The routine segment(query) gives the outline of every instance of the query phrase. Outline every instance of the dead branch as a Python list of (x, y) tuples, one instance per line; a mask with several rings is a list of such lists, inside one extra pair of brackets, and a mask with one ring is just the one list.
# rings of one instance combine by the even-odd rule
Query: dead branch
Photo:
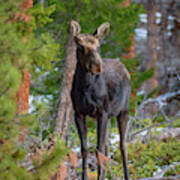
[[(145, 131), (149, 131), (148, 132), (155, 127), (157, 127), (164, 124), (168, 124), (170, 125), (176, 120), (180, 117), (180, 111), (176, 114), (174, 118), (170, 119), (166, 114), (163, 108), (163, 107), (167, 105), (167, 101), (176, 97), (180, 95), (180, 89), (179, 91), (167, 93), (159, 96), (156, 98), (152, 98), (145, 100), (138, 106), (137, 105), (136, 111), (134, 117), (130, 117), (130, 120), (128, 126), (128, 135), (127, 140), (130, 141), (137, 135)], [(137, 121), (138, 118), (139, 122), (138, 123), (141, 124), (140, 122), (144, 119), (143, 117), (143, 113), (142, 113), (144, 108), (150, 103), (154, 103), (158, 105), (158, 109), (160, 114), (161, 114), (165, 121), (161, 123), (157, 124), (154, 124), (146, 128), (140, 130), (140, 131), (133, 133), (132, 134), (133, 128), (132, 124)], [(157, 115), (156, 115), (152, 118), (154, 119)]]
[(179, 180), (180, 176), (168, 176), (170, 177), (166, 177), (160, 178), (152, 177), (137, 179), (140, 180)]

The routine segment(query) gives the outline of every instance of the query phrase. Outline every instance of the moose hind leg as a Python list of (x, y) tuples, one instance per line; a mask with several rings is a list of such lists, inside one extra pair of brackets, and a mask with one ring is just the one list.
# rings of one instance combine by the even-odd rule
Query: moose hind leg
[(105, 173), (105, 165), (100, 163), (104, 163), (103, 160), (104, 162), (102, 155), (103, 157), (105, 153), (105, 149), (107, 136), (108, 125), (109, 121), (106, 113), (102, 113), (104, 114), (98, 115), (97, 122), (97, 150), (96, 154), (97, 152), (98, 168), (98, 180), (104, 180), (105, 178), (104, 179)]
[(123, 168), (124, 172), (125, 180), (129, 180), (128, 174), (127, 161), (127, 156), (126, 141), (126, 134), (128, 119), (128, 115), (129, 115), (128, 111), (122, 111), (117, 118), (118, 127), (120, 135), (120, 148), (123, 164)]
[(88, 154), (87, 139), (87, 131), (86, 120), (85, 116), (76, 115), (75, 118), (75, 122), (78, 130), (79, 138), (80, 136), (81, 146), (82, 162), (82, 170), (83, 168), (82, 175), (82, 180), (86, 180), (88, 179), (87, 174), (87, 167), (88, 163), (87, 165)]

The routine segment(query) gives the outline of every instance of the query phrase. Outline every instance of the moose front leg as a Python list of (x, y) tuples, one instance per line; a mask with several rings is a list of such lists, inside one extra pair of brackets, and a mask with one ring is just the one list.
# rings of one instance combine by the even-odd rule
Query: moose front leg
[(97, 121), (97, 139), (98, 137), (97, 144), (98, 142), (97, 146), (97, 150), (96, 155), (97, 153), (98, 167), (98, 180), (104, 180), (105, 172), (105, 166), (106, 165), (102, 164), (104, 160), (104, 158), (102, 161), (101, 157), (102, 159), (105, 153), (105, 148), (107, 136), (108, 125), (109, 121), (107, 115), (107, 113), (103, 113), (99, 115), (98, 114)]
[(128, 115), (129, 115), (128, 111), (122, 111), (117, 118), (118, 127), (120, 135), (120, 149), (122, 157), (123, 164), (124, 174), (125, 180), (129, 180), (128, 174), (127, 161), (127, 155), (126, 140), (126, 134), (128, 119)]
[(88, 166), (87, 162), (88, 154), (87, 139), (87, 131), (86, 120), (85, 116), (79, 115), (75, 115), (75, 122), (78, 130), (79, 138), (80, 136), (81, 146), (82, 162), (82, 170), (83, 168), (82, 175), (82, 180), (86, 180), (88, 179), (87, 174), (87, 164)]

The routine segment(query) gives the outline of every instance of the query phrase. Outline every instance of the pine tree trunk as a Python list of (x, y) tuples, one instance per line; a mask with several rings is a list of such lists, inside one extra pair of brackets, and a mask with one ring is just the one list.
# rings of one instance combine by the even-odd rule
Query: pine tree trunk
[(17, 114), (22, 114), (24, 112), (28, 112), (29, 108), (29, 100), (30, 84), (30, 74), (28, 70), (24, 70), (23, 74), (23, 78), (22, 78), (20, 87), (17, 93)]
[(147, 27), (148, 32), (147, 43), (147, 57), (143, 65), (143, 70), (147, 71), (148, 70), (151, 68), (154, 68), (154, 73), (153, 77), (146, 81), (143, 86), (143, 90), (148, 94), (152, 92), (158, 85), (157, 63), (157, 30), (156, 17), (157, 7), (156, 0), (148, 0), (147, 3), (147, 16), (148, 20)]
[(40, 0), (39, 2), (40, 4), (44, 4), (44, 0)]
[[(131, 59), (135, 58), (135, 50), (134, 39), (134, 35), (133, 35), (129, 38), (131, 42), (131, 43), (130, 47), (127, 49), (127, 53), (121, 57), (124, 59)], [(131, 2), (130, 0), (125, 0), (122, 2), (122, 6), (125, 7), (126, 7), (130, 6)]]
[[(30, 74), (28, 70), (24, 70), (23, 75), (21, 82), (20, 88), (19, 89), (17, 93), (17, 114), (22, 114), (24, 112), (28, 112), (29, 108), (29, 100), (30, 84)], [(22, 19), (27, 22), (28, 20), (29, 22), (30, 18), (28, 14), (25, 13), (26, 9), (31, 8), (33, 5), (33, 0), (24, 0), (22, 4), (21, 10), (22, 9), (21, 19)], [(26, 41), (27, 39), (25, 38), (24, 40)]]
[(160, 94), (167, 92), (168, 88), (168, 74), (167, 70), (168, 66), (168, 48), (168, 42), (167, 44), (168, 38), (167, 34), (168, 18), (168, 11), (166, 11), (166, 9), (161, 6), (161, 15), (162, 13), (161, 22), (161, 29), (160, 33), (161, 41), (161, 47), (160, 54), (158, 59), (159, 59), (161, 65), (160, 68), (159, 73), (158, 75), (161, 80), (159, 83), (160, 88), (161, 86)]
[(76, 65), (76, 53), (75, 55), (76, 50), (76, 46), (73, 40), (72, 32), (71, 31), (70, 27), (69, 25), (68, 32), (68, 37), (66, 49), (65, 63), (64, 68), (62, 84), (60, 95), (59, 97), (58, 110), (55, 127), (55, 132), (56, 132), (60, 135), (61, 139), (65, 140), (68, 126), (68, 124), (72, 117), (72, 111), (73, 111), (72, 107), (71, 96), (70, 96), (72, 85), (73, 77)]

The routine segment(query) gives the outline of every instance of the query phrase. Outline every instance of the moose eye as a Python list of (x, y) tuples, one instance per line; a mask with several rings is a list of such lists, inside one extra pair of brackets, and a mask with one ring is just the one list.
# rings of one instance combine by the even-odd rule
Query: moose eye
[(85, 53), (85, 49), (84, 46), (80, 45), (79, 44), (78, 49), (79, 51), (84, 54)]

